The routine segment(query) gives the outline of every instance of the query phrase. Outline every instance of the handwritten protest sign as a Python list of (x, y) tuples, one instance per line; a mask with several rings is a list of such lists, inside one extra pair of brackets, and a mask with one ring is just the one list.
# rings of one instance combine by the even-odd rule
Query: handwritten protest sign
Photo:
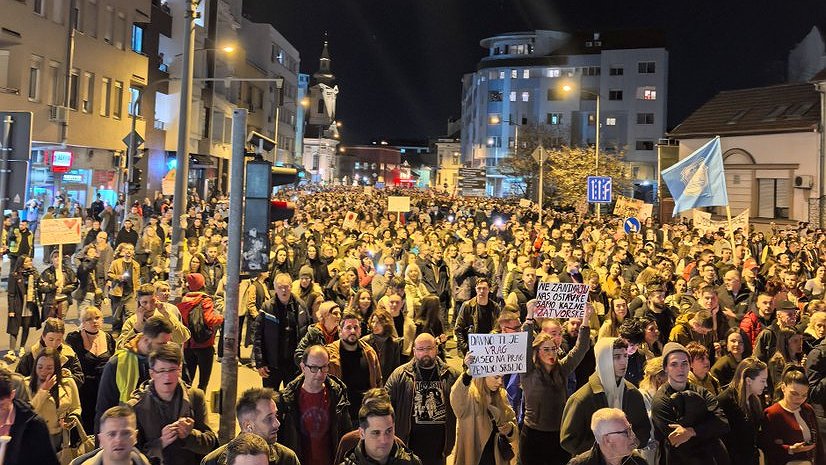
[(470, 367), (472, 377), (478, 377), (509, 374), (526, 372), (526, 358), (527, 332), (499, 334), (468, 334), (469, 351), (474, 355), (474, 360)]
[(60, 219), (53, 219), (41, 220), (39, 224), (40, 240), (40, 245), (75, 244), (81, 242), (81, 218), (62, 218)]
[[(716, 231), (720, 229), (728, 230), (728, 222), (725, 220), (718, 221), (712, 219), (711, 213), (698, 210), (694, 210), (693, 215), (694, 227), (703, 233), (707, 231)], [(736, 230), (741, 227), (744, 232), (748, 232), (749, 216), (749, 209), (745, 209), (745, 210), (732, 219), (732, 227)]]
[(387, 211), (392, 212), (410, 212), (410, 197), (406, 196), (388, 196), (388, 207)]
[(589, 284), (567, 283), (541, 282), (538, 285), (537, 298), (537, 304), (533, 315), (538, 318), (559, 318), (563, 319), (578, 318), (583, 318), (588, 295), (589, 288)]
[(615, 204), (613, 214), (616, 216), (624, 218), (633, 217), (637, 217), (644, 204), (642, 200), (626, 197), (618, 194)]

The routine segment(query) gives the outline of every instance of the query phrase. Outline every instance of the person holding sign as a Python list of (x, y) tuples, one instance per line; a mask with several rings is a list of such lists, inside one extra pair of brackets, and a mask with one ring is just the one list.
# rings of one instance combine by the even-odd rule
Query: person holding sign
[(585, 313), (575, 345), (565, 356), (559, 359), (559, 345), (546, 333), (540, 333), (534, 337), (534, 313), (536, 301), (528, 302), (528, 315), (523, 330), (528, 332), (527, 355), (527, 372), (521, 376), (525, 402), (525, 410), (524, 425), (520, 434), (520, 464), (525, 465), (561, 465), (567, 463), (570, 456), (560, 445), (560, 433), (563, 411), (567, 397), (567, 380), (569, 376), (583, 360), (591, 345), (589, 321), (594, 309), (589, 303), (585, 305)]
[(464, 361), (467, 369), (455, 382), (450, 394), (451, 405), (457, 420), (456, 446), (454, 460), (455, 465), (503, 465), (515, 463), (514, 449), (518, 446), (518, 435), (515, 414), (508, 402), (500, 375), (472, 378), (469, 369), (474, 363), (474, 354), (468, 353)]

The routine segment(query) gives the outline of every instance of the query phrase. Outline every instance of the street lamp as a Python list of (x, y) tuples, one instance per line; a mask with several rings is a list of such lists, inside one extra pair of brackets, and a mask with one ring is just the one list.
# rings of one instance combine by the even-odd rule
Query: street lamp
[[(583, 89), (579, 89), (581, 93), (588, 94), (596, 97), (596, 119), (595, 126), (596, 124), (595, 135), (595, 175), (599, 175), (600, 144), (601, 122), (600, 114), (601, 110), (600, 93)], [(601, 209), (601, 204), (596, 204), (597, 221), (600, 219)], [(572, 91), (573, 87), (566, 83), (562, 88), (563, 91), (568, 92)]]
[(518, 154), (518, 146), (519, 128), (519, 124), (514, 122), (509, 118), (506, 120), (502, 121), (498, 115), (492, 115), (489, 119), (489, 125), (497, 125), (503, 122), (508, 123), (509, 126), (514, 126), (514, 147), (513, 154), (514, 156)]

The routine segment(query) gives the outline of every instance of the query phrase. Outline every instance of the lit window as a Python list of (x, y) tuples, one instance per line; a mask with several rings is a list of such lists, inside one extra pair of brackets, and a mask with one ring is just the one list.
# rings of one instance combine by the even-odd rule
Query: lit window
[(561, 113), (548, 113), (547, 116), (546, 123), (552, 125), (558, 125), (562, 124), (563, 114)]
[(529, 102), (530, 96), (530, 92), (528, 91), (523, 91), (522, 94), (522, 101), (525, 102)]
[(499, 79), (501, 79), (501, 80), (505, 79), (505, 71), (503, 70), (501, 71), (499, 71)]
[(129, 115), (136, 116), (142, 116), (142, 109), (140, 103), (141, 89), (137, 87), (130, 86), (129, 91), (129, 99), (128, 111)]
[(524, 70), (523, 71), (523, 79), (529, 79), (530, 77), (530, 70), (526, 69)]
[(512, 69), (511, 72), (511, 78), (513, 79), (517, 79), (518, 77), (518, 70), (514, 69)]
[(657, 96), (656, 87), (639, 87), (637, 90), (637, 98), (643, 100), (656, 100)]
[(548, 68), (546, 71), (546, 76), (549, 77), (560, 77), (561, 75), (561, 69), (557, 68)]
[(487, 146), (490, 147), (495, 147), (497, 148), (501, 146), (501, 141), (500, 137), (496, 136), (492, 136), (487, 138)]
[(614, 117), (607, 117), (605, 121), (606, 126), (615, 126), (616, 124), (616, 118)]
[(498, 72), (496, 71), (489, 71), (488, 76), (489, 80), (493, 81), (498, 79)]
[(85, 86), (84, 93), (82, 100), (81, 110), (85, 113), (89, 113), (93, 111), (92, 109), (93, 105), (92, 101), (94, 94), (94, 89), (95, 75), (87, 72), (88, 73), (84, 73)]
[(143, 53), (143, 46), (144, 28), (137, 24), (133, 24), (132, 30), (131, 45), (131, 50), (138, 53)]
[(510, 91), (509, 98), (509, 99), (511, 102), (515, 102), (517, 99), (517, 92), (515, 91)]

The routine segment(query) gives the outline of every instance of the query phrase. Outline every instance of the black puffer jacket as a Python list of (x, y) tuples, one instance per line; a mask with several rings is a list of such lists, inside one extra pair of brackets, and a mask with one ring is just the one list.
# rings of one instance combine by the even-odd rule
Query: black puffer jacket
[[(422, 463), (419, 459), (412, 451), (401, 445), (395, 444), (385, 465), (421, 465)], [(363, 440), (361, 440), (355, 448), (345, 454), (342, 465), (373, 465), (377, 462), (367, 456), (363, 448)]]

